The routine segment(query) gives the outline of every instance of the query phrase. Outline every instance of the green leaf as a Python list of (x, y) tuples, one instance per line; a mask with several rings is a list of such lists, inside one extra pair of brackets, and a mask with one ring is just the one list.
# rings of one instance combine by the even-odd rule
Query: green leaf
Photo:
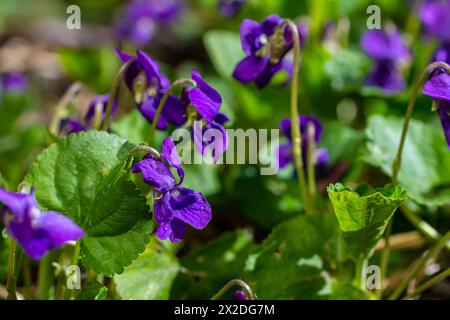
[(218, 73), (224, 78), (231, 79), (234, 69), (237, 64), (244, 56), (241, 46), (239, 34), (233, 32), (218, 30), (207, 31), (203, 38), (206, 49), (213, 64)]
[(107, 298), (108, 292), (108, 288), (106, 287), (102, 284), (96, 281), (94, 282), (89, 282), (85, 284), (82, 290), (78, 295), (75, 300), (106, 300)]
[(84, 264), (98, 272), (107, 275), (122, 272), (124, 266), (128, 265), (145, 249), (145, 245), (149, 240), (148, 234), (151, 230), (149, 209), (146, 203), (146, 199), (128, 178), (128, 173), (123, 169), (124, 161), (133, 146), (117, 136), (103, 132), (91, 131), (70, 136), (51, 146), (40, 155), (32, 166), (26, 181), (35, 188), (37, 200), (43, 209), (57, 211), (69, 217), (86, 231), (87, 236), (81, 240), (81, 257)]
[[(404, 147), (401, 166), (398, 176), (398, 182), (404, 186), (410, 198), (421, 204), (436, 205), (450, 204), (450, 160), (450, 155), (441, 128), (426, 124), (420, 121), (412, 119), (409, 128)], [(381, 169), (386, 175), (391, 176), (392, 165), (396, 155), (404, 119), (391, 117), (371, 116), (366, 133), (368, 138), (367, 148), (363, 161)]]
[(116, 284), (117, 293), (124, 299), (129, 300), (160, 300), (169, 298), (170, 291), (173, 282), (179, 271), (180, 266), (176, 257), (165, 251), (157, 251), (153, 248), (149, 248), (144, 252), (130, 266), (126, 267), (122, 274), (113, 276)]
[(406, 192), (402, 186), (398, 185), (396, 186), (388, 185), (382, 188), (374, 190), (360, 190), (359, 193), (351, 189), (340, 184), (328, 186), (327, 191), (340, 227), (346, 253), (348, 257), (356, 262), (366, 259), (371, 255), (376, 244), (381, 238), (388, 222), (396, 210), (407, 198)]
[(150, 128), (150, 124), (142, 115), (138, 110), (134, 110), (129, 113), (117, 121), (112, 123), (112, 130), (120, 136), (126, 138), (130, 142), (134, 144), (139, 144), (145, 142), (148, 136)]
[(247, 232), (243, 230), (238, 230), (232, 233), (227, 233), (201, 247), (200, 249), (189, 254), (180, 261), (185, 271), (179, 274), (176, 280), (171, 294), (171, 298), (178, 299), (209, 299), (223, 287), (228, 282), (233, 279), (241, 277), (244, 268), (245, 260), (253, 245), (253, 237)]
[(261, 299), (326, 299), (332, 294), (333, 280), (332, 275), (335, 271), (338, 251), (337, 244), (339, 231), (335, 217), (330, 213), (307, 216), (298, 216), (284, 222), (275, 227), (269, 236), (247, 259), (244, 280), (248, 282), (256, 295)]

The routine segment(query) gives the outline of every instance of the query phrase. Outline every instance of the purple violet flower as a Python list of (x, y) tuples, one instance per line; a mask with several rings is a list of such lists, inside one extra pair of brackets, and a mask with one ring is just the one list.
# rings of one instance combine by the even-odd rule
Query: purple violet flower
[[(164, 94), (170, 86), (170, 82), (166, 76), (160, 72), (158, 64), (151, 58), (143, 52), (138, 50), (135, 59), (130, 65), (124, 77), (124, 81), (132, 93), (137, 107), (143, 116), (152, 123), (158, 107), (158, 106)], [(164, 106), (156, 127), (161, 130), (166, 129), (169, 124), (177, 126), (183, 125), (187, 121), (186, 110), (186, 105), (179, 99), (170, 94)], [(123, 63), (133, 58), (133, 57), (116, 49), (116, 52)]]
[(426, 33), (435, 37), (441, 41), (446, 42), (450, 41), (450, 0), (437, 1), (433, 1), (427, 0), (420, 8), (419, 16), (425, 27), (425, 31)]
[(401, 61), (409, 58), (409, 50), (402, 40), (401, 36), (397, 30), (370, 30), (365, 33), (361, 41), (361, 45), (363, 49), (375, 62), (375, 69), (366, 77), (366, 84), (378, 87), (388, 94), (392, 94), (403, 90), (405, 85), (403, 77), (398, 68)]
[[(93, 128), (96, 121), (100, 122), (96, 126), (101, 126), (105, 120), (107, 106), (109, 99), (109, 93), (104, 95), (98, 95), (94, 97), (89, 106), (86, 114), (84, 117), (84, 121), (80, 121), (74, 118), (65, 118), (60, 121), (59, 129), (59, 133), (64, 136), (74, 133), (77, 133), (83, 131), (87, 131)], [(118, 105), (117, 101), (113, 101), (111, 117), (118, 111)], [(97, 116), (100, 119), (96, 119)]]
[[(212, 151), (213, 160), (217, 162), (228, 147), (228, 135), (223, 125), (231, 119), (219, 111), (222, 104), (222, 98), (220, 94), (204, 80), (197, 70), (193, 68), (192, 73), (192, 80), (197, 84), (197, 88), (187, 88), (182, 92), (183, 100), (187, 106), (192, 106), (201, 118), (200, 121), (194, 121), (192, 129), (193, 131), (193, 138), (195, 147), (204, 155), (207, 150), (207, 147), (214, 143), (214, 147)], [(202, 124), (206, 120), (206, 125)], [(220, 142), (215, 140), (220, 138)]]
[[(157, 159), (152, 155), (148, 155), (141, 161), (134, 166), (131, 171), (135, 173), (141, 172), (145, 182), (154, 188), (155, 195), (154, 210), (155, 219), (158, 224), (158, 228), (156, 234), (160, 240), (164, 240), (168, 238), (173, 242), (179, 242), (184, 238), (187, 224), (198, 230), (205, 228), (211, 219), (212, 215), (210, 205), (201, 193), (195, 191), (181, 186), (184, 176), (184, 172), (174, 144), (171, 138), (167, 137), (163, 142), (162, 147), (161, 159)], [(177, 170), (180, 180), (177, 184), (169, 166), (173, 167)]]
[(245, 3), (245, 0), (219, 0), (218, 3), (218, 7), (221, 14), (223, 16), (227, 18), (232, 18), (236, 16), (239, 11)]
[(9, 73), (5, 73), (1, 76), (0, 83), (0, 91), (9, 92), (22, 92), (26, 90), (28, 86), (28, 81), (27, 77), (23, 74), (18, 72), (7, 72)]
[(128, 39), (139, 46), (145, 46), (150, 42), (157, 31), (159, 25), (163, 25), (169, 23), (179, 16), (181, 6), (179, 0), (134, 0), (127, 4), (123, 11), (122, 15), (116, 26), (120, 39)]
[(84, 232), (71, 220), (67, 217), (57, 212), (42, 212), (39, 207), (34, 196), (33, 191), (29, 194), (13, 193), (0, 189), (0, 200), (4, 205), (2, 212), (2, 220), (11, 236), (21, 245), (26, 254), (36, 260), (41, 259), (49, 250), (53, 250), (60, 247), (69, 241), (75, 241), (84, 236)]
[[(283, 59), (293, 46), (292, 33), (285, 27), (283, 37), (277, 36), (276, 29), (282, 23), (282, 19), (277, 15), (271, 15), (260, 23), (252, 20), (246, 19), (241, 23), (240, 31), (242, 48), (246, 56), (236, 67), (233, 73), (234, 78), (243, 83), (255, 82), (258, 88), (262, 88), (266, 86), (275, 74), (283, 68)], [(305, 38), (304, 32), (305, 28), (299, 28), (300, 38)]]
[[(319, 120), (314, 116), (306, 116), (300, 115), (300, 129), (302, 136), (302, 156), (305, 169), (307, 165), (307, 156), (308, 144), (307, 129), (311, 124), (315, 130), (314, 140), (316, 145), (319, 143), (323, 132), (323, 127)], [(280, 123), (280, 130), (285, 135), (289, 142), (280, 145), (277, 151), (279, 168), (282, 169), (288, 164), (294, 161), (292, 139), (291, 131), (292, 127), (292, 121), (289, 119), (283, 119)], [(328, 151), (323, 148), (319, 149), (316, 149), (315, 156), (315, 166), (320, 167), (326, 164), (329, 159)]]
[[(450, 150), (450, 74), (440, 68), (438, 68), (432, 72), (428, 80), (424, 85), (422, 92), (437, 101), (438, 112), (447, 142), (449, 148)], [(442, 61), (448, 64), (450, 63), (450, 46), (445, 46), (438, 50), (435, 57), (440, 59), (436, 61)]]

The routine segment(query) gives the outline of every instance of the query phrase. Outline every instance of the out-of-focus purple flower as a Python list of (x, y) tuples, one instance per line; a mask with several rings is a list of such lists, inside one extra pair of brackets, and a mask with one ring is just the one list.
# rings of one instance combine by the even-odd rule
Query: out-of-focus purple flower
[(127, 4), (123, 11), (122, 15), (116, 26), (119, 36), (123, 39), (128, 39), (139, 46), (143, 46), (147, 44), (151, 41), (159, 26), (160, 25), (164, 25), (174, 20), (179, 14), (181, 9), (180, 0), (134, 0)]
[(242, 290), (237, 290), (233, 292), (233, 298), (236, 300), (243, 301), (248, 300), (247, 296), (245, 294)]
[[(283, 68), (283, 59), (293, 45), (292, 35), (286, 26), (280, 33), (275, 32), (283, 20), (277, 15), (271, 15), (260, 23), (252, 20), (246, 19), (241, 23), (240, 31), (242, 48), (246, 56), (236, 67), (233, 73), (234, 78), (243, 83), (255, 82), (258, 88), (262, 88), (266, 86), (275, 74)], [(305, 29), (299, 27), (300, 39), (306, 36), (301, 34)]]
[(433, 1), (427, 0), (420, 8), (419, 16), (425, 27), (425, 32), (435, 37), (441, 41), (444, 42), (450, 41), (450, 0), (437, 1)]
[[(106, 114), (107, 105), (109, 100), (109, 93), (104, 95), (99, 95), (95, 96), (90, 104), (87, 112), (85, 116), (83, 121), (78, 120), (74, 118), (65, 118), (60, 121), (59, 130), (60, 135), (66, 136), (70, 134), (88, 130), (101, 127), (101, 126), (105, 120)], [(111, 118), (118, 110), (118, 103), (114, 100), (112, 106)]]
[(22, 92), (26, 90), (28, 86), (28, 80), (26, 76), (22, 73), (16, 72), (7, 72), (9, 73), (4, 73), (1, 77), (0, 82), (0, 86), (1, 90), (0, 91), (9, 92)]
[(405, 85), (403, 77), (398, 68), (400, 62), (409, 58), (409, 50), (402, 40), (400, 34), (397, 30), (393, 29), (391, 30), (370, 30), (365, 33), (361, 41), (361, 45), (363, 49), (375, 62), (374, 70), (367, 76), (366, 81), (368, 85), (376, 86), (382, 89), (386, 94), (392, 94), (403, 90)]
[(71, 220), (67, 217), (59, 213), (51, 211), (42, 213), (35, 199), (33, 192), (29, 194), (13, 193), (0, 189), (0, 202), (4, 204), (2, 212), (2, 220), (11, 236), (18, 242), (26, 253), (35, 260), (41, 259), (45, 255), (47, 251), (58, 248), (69, 241), (74, 241), (84, 236), (84, 232)]
[[(158, 64), (153, 59), (143, 52), (138, 50), (135, 58), (116, 49), (116, 52), (123, 63), (131, 59), (134, 59), (127, 70), (124, 77), (125, 83), (133, 94), (136, 105), (139, 110), (146, 119), (153, 122), (158, 106), (164, 94), (170, 86), (170, 82), (166, 76), (160, 72)], [(186, 105), (179, 99), (170, 94), (165, 104), (157, 124), (157, 128), (161, 130), (166, 129), (169, 124), (179, 126), (185, 123), (187, 119), (186, 112)]]
[(245, 0), (219, 0), (218, 5), (219, 10), (222, 16), (226, 17), (227, 18), (233, 18), (239, 11), (245, 3)]
[[(155, 192), (154, 214), (158, 227), (156, 234), (160, 240), (164, 240), (168, 238), (173, 242), (181, 241), (184, 238), (187, 224), (194, 228), (199, 230), (205, 228), (211, 219), (212, 215), (210, 205), (201, 193), (195, 191), (181, 186), (184, 174), (175, 146), (171, 138), (167, 137), (163, 142), (161, 155), (163, 159), (158, 159), (151, 155), (145, 156), (143, 160), (136, 164), (132, 169), (133, 173), (141, 172), (145, 182), (154, 188)], [(180, 177), (179, 183), (175, 183), (175, 179), (168, 166), (174, 167), (177, 171)]]
[[(323, 132), (323, 127), (318, 118), (311, 116), (302, 116), (299, 117), (300, 123), (300, 130), (302, 137), (302, 156), (305, 169), (307, 165), (308, 137), (308, 127), (311, 126), (314, 128), (314, 141), (316, 145), (319, 143)], [(278, 149), (278, 164), (280, 169), (284, 168), (288, 164), (294, 161), (293, 148), (293, 141), (291, 132), (292, 128), (292, 121), (289, 119), (283, 119), (280, 123), (280, 130), (285, 135), (289, 142), (280, 145)], [(315, 154), (315, 166), (318, 167), (325, 165), (329, 159), (328, 153), (326, 149), (320, 148), (322, 149), (316, 149)]]

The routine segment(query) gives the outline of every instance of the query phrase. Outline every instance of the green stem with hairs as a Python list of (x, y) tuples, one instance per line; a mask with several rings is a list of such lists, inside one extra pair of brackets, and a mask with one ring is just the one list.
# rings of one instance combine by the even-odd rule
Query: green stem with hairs
[(164, 106), (167, 101), (168, 98), (173, 91), (175, 89), (181, 87), (190, 86), (195, 87), (197, 86), (196, 82), (190, 79), (179, 79), (172, 83), (171, 85), (164, 94), (158, 106), (151, 126), (148, 137), (149, 145), (152, 145), (155, 130)]
[(51, 120), (49, 128), (49, 132), (54, 139), (57, 140), (59, 133), (60, 120), (64, 115), (66, 107), (78, 96), (82, 88), (81, 83), (76, 82), (71, 85), (64, 94), (57, 104)]
[(394, 300), (399, 298), (410, 282), (420, 271), (422, 271), (428, 261), (434, 256), (438, 254), (441, 249), (450, 238), (450, 231), (449, 231), (442, 237), (441, 237), (431, 250), (430, 250), (423, 256), (419, 260), (416, 264), (412, 271), (407, 275), (396, 289), (389, 298), (389, 300)]
[(125, 169), (128, 170), (130, 169), (133, 163), (134, 159), (139, 152), (144, 152), (152, 154), (157, 158), (161, 158), (161, 157), (158, 151), (151, 147), (147, 145), (143, 144), (141, 144), (132, 149), (129, 154), (125, 165)]
[(234, 286), (240, 286), (243, 290), (248, 300), (256, 300), (256, 297), (248, 284), (242, 280), (238, 279), (234, 279), (230, 281), (224, 286), (224, 287), (219, 290), (219, 292), (214, 295), (211, 299), (212, 300), (219, 300), (228, 290)]
[(294, 161), (300, 190), (300, 196), (303, 201), (306, 213), (312, 213), (312, 210), (308, 194), (308, 190), (304, 171), (302, 157), (302, 138), (300, 128), (300, 120), (298, 110), (299, 80), (300, 60), (301, 51), (300, 44), (300, 39), (297, 27), (293, 21), (287, 19), (282, 22), (281, 27), (287, 26), (291, 32), (293, 37), (294, 50), (293, 55), (293, 74), (291, 84), (291, 118), (292, 124), (291, 129), (293, 148)]
[(10, 242), (8, 260), (7, 281), (7, 290), (8, 294), (7, 299), (10, 300), (17, 300), (16, 289), (16, 277), (15, 273), (16, 259), (16, 251), (17, 243), (11, 237)]
[(411, 299), (417, 295), (430, 288), (436, 284), (442, 281), (448, 277), (450, 276), (450, 268), (447, 268), (446, 270), (436, 275), (421, 285), (417, 287), (414, 291), (406, 296), (405, 299)]
[[(441, 234), (425, 221), (419, 218), (419, 216), (412, 212), (407, 206), (403, 205), (400, 207), (402, 212), (408, 221), (431, 242), (435, 242), (438, 241), (441, 236)], [(445, 248), (450, 251), (450, 241), (445, 242)]]
[(115, 79), (114, 80), (109, 94), (109, 98), (108, 103), (106, 108), (105, 117), (103, 123), (101, 127), (101, 130), (106, 131), (108, 130), (110, 125), (112, 112), (112, 107), (117, 95), (119, 87), (125, 73), (128, 69), (131, 63), (135, 61), (134, 57), (123, 64), (116, 75)]
[(308, 180), (309, 192), (311, 199), (313, 209), (314, 207), (314, 201), (316, 194), (315, 168), (316, 161), (315, 156), (316, 148), (315, 141), (314, 136), (315, 138), (315, 129), (313, 125), (308, 125), (307, 132), (308, 145), (307, 146), (307, 170)]

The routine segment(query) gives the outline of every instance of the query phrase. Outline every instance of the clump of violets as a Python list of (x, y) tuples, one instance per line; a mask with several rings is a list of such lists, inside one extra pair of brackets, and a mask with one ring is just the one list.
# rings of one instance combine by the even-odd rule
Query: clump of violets
[[(246, 19), (241, 23), (240, 30), (241, 44), (246, 57), (237, 65), (233, 73), (234, 78), (243, 83), (249, 83), (254, 82), (258, 88), (263, 88), (269, 83), (274, 75), (287, 66), (284, 64), (285, 56), (289, 53), (293, 46), (293, 39), (292, 34), (287, 26), (281, 27), (283, 20), (277, 15), (270, 15), (260, 23), (252, 20)], [(301, 41), (306, 37), (305, 33), (308, 29), (301, 27), (298, 30)], [(290, 68), (288, 63), (287, 68)]]
[[(218, 160), (228, 147), (228, 138), (224, 124), (230, 120), (225, 114), (219, 112), (222, 104), (222, 97), (217, 91), (205, 81), (197, 70), (192, 69), (191, 79), (197, 86), (183, 88), (180, 99), (173, 94), (169, 94), (156, 125), (156, 129), (166, 130), (169, 125), (177, 127), (187, 124), (188, 120), (192, 122), (187, 125), (192, 125), (194, 145), (203, 155), (206, 151), (208, 146), (214, 142), (213, 158)], [(163, 97), (170, 87), (170, 83), (167, 77), (160, 72), (158, 64), (150, 57), (141, 51), (137, 51), (136, 57), (116, 51), (123, 63), (133, 59), (124, 76), (125, 83), (133, 94), (135, 103), (140, 112), (150, 123), (154, 122), (156, 113)], [(219, 131), (221, 141), (215, 141), (216, 135), (210, 137), (205, 133), (210, 129), (215, 129)]]
[(27, 255), (36, 260), (41, 259), (47, 252), (58, 248), (70, 241), (75, 241), (84, 236), (83, 230), (67, 217), (57, 212), (52, 211), (42, 212), (37, 203), (33, 191), (29, 194), (17, 193), (10, 192), (0, 189), (0, 203), (3, 203), (2, 215), (2, 221), (11, 237), (15, 239), (21, 246)]
[[(314, 116), (306, 116), (300, 115), (300, 130), (302, 137), (302, 156), (304, 167), (305, 169), (307, 166), (307, 157), (309, 141), (308, 136), (308, 129), (311, 125), (314, 130), (314, 135), (313, 139), (315, 144), (317, 146), (321, 139), (323, 131), (323, 126), (320, 122), (319, 119)], [(292, 121), (289, 119), (283, 119), (280, 123), (280, 129), (283, 134), (288, 140), (286, 143), (280, 145), (278, 149), (278, 164), (280, 169), (282, 169), (290, 163), (294, 163), (293, 146), (293, 141), (291, 132), (292, 128)], [(314, 165), (319, 168), (327, 163), (329, 159), (328, 151), (325, 148), (315, 149), (314, 160)]]
[(181, 9), (181, 5), (179, 0), (135, 0), (129, 2), (124, 8), (121, 16), (116, 25), (116, 27), (119, 37), (123, 40), (129, 40), (138, 46), (145, 46), (150, 42), (160, 26), (165, 26), (178, 17)]
[(400, 64), (410, 58), (410, 53), (408, 48), (403, 41), (400, 34), (395, 28), (387, 30), (382, 29), (368, 31), (362, 36), (361, 45), (366, 54), (374, 60), (375, 66), (371, 73), (366, 77), (366, 84), (372, 86), (378, 87), (387, 94), (393, 94), (402, 91), (405, 87), (404, 79), (399, 69)]
[[(59, 127), (59, 134), (63, 136), (84, 131), (87, 131), (94, 128), (100, 128), (106, 119), (106, 112), (107, 106), (109, 99), (109, 93), (104, 95), (99, 95), (94, 97), (89, 106), (87, 112), (84, 117), (82, 121), (72, 117), (61, 119)], [(118, 105), (117, 101), (113, 101), (112, 108), (111, 117), (116, 113), (118, 109)]]
[(8, 72), (3, 74), (2, 74), (0, 78), (0, 92), (22, 92), (26, 90), (28, 86), (28, 80), (26, 76), (22, 73), (18, 72)]
[(242, 7), (245, 3), (245, 0), (219, 0), (218, 3), (219, 13), (220, 11), (221, 15), (227, 18), (232, 18), (236, 16)]
[[(182, 187), (184, 176), (184, 171), (182, 168), (180, 159), (172, 139), (169, 137), (163, 140), (161, 156), (159, 158), (152, 154), (148, 154), (131, 169), (133, 173), (141, 172), (144, 182), (153, 188), (154, 196), (154, 214), (158, 227), (156, 233), (159, 239), (164, 240), (168, 238), (173, 242), (179, 242), (184, 238), (187, 225), (199, 230), (205, 228), (208, 224), (212, 217), (211, 208), (204, 196), (200, 193), (190, 189)], [(176, 169), (179, 178), (177, 182), (170, 168)]]

